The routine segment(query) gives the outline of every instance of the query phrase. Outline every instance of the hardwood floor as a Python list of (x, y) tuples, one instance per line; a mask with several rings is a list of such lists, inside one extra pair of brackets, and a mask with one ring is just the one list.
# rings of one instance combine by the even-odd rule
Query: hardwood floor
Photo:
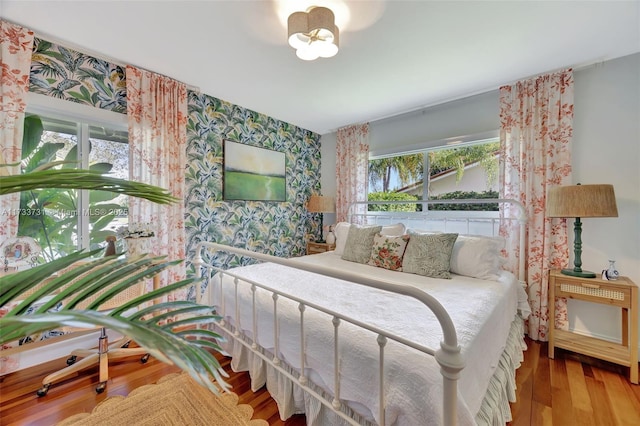
[(525, 360), (516, 373), (517, 391), (517, 402), (512, 405), (513, 420), (509, 426), (549, 425), (560, 426), (570, 425), (589, 426), (640, 425), (640, 386), (631, 384), (628, 379), (628, 368), (626, 368), (588, 357), (557, 349), (553, 361), (547, 357), (548, 348), (546, 343), (527, 341), (529, 347), (525, 354)]
[[(512, 405), (513, 420), (509, 426), (542, 425), (553, 425), (557, 426), (576, 425), (584, 426), (631, 425), (640, 425), (640, 386), (630, 384), (627, 377), (628, 369), (559, 350), (554, 361), (547, 358), (547, 344), (528, 341), (529, 348), (525, 353), (525, 360), (517, 373), (517, 402)], [(134, 388), (157, 381), (162, 376), (178, 370), (174, 367), (165, 365), (153, 359), (143, 366), (134, 359), (114, 364), (111, 368), (111, 378), (105, 392), (97, 396), (94, 390), (97, 380), (97, 369), (91, 369), (81, 373), (80, 377), (71, 379), (52, 386), (47, 396), (39, 399), (35, 393), (43, 376), (64, 365), (63, 359), (4, 376), (0, 382), (0, 425), (51, 425), (75, 413), (89, 411), (99, 402), (111, 395), (126, 395)], [(230, 371), (228, 359), (220, 357), (221, 363), (231, 375), (229, 380), (242, 403), (250, 404), (254, 409), (254, 418), (266, 419), (271, 425), (299, 426), (305, 424), (304, 416), (297, 416), (284, 422), (279, 419), (276, 405), (265, 389), (252, 393), (247, 373), (234, 373)]]
[[(39, 398), (35, 393), (41, 386), (41, 381), (44, 376), (66, 365), (66, 357), (34, 367), (6, 375), (0, 379), (0, 426), (51, 426), (75, 413), (90, 412), (94, 406), (109, 396), (126, 395), (132, 390), (140, 386), (153, 383), (167, 374), (179, 371), (177, 367), (167, 365), (151, 358), (148, 363), (143, 365), (134, 358), (114, 363), (110, 367), (110, 379), (104, 393), (96, 395), (95, 388), (98, 382), (98, 367), (85, 370), (77, 377), (53, 384), (46, 396)], [(255, 393), (250, 390), (250, 380), (247, 373), (234, 373), (230, 368), (230, 359), (216, 354), (221, 364), (230, 375), (228, 381), (239, 398), (239, 404), (250, 404), (254, 410), (254, 419), (266, 419), (270, 425), (285, 426), (298, 426), (305, 425), (305, 417), (300, 415), (289, 419), (285, 422), (280, 420), (276, 404), (264, 387)]]

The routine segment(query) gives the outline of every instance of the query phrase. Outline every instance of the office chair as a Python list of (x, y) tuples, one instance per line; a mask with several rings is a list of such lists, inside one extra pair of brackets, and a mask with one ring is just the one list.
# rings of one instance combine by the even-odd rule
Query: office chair
[[(144, 348), (134, 347), (128, 347), (131, 341), (126, 336), (109, 345), (107, 331), (103, 326), (100, 330), (97, 348), (89, 350), (85, 349), (77, 349), (72, 351), (67, 361), (67, 367), (48, 375), (43, 379), (41, 388), (36, 392), (39, 397), (46, 396), (52, 384), (76, 374), (78, 372), (94, 365), (99, 365), (99, 384), (95, 389), (98, 394), (104, 392), (109, 378), (109, 362), (133, 356), (141, 356), (140, 360), (143, 364), (147, 362), (150, 356)], [(139, 283), (130, 287), (117, 295), (101, 306), (100, 310), (109, 310), (117, 308), (125, 302), (142, 295), (146, 287), (146, 281), (144, 280)], [(79, 309), (91, 302), (85, 301)]]

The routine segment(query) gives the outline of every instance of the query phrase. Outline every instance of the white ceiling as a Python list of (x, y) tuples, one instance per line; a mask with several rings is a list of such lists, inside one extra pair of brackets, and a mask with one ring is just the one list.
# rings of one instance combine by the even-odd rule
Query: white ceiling
[[(30, 1), (0, 0), (0, 14), (6, 19), (34, 30), (38, 36), (123, 64), (131, 64), (164, 74), (193, 86), (210, 95), (322, 134), (326, 134), (346, 125), (378, 119), (490, 90), (523, 78), (569, 66), (580, 67), (640, 51), (640, 1), (346, 1), (342, 0), (184, 1)], [(341, 33), (339, 54), (332, 58), (306, 62), (299, 60), (287, 43), (286, 16), (295, 9), (303, 10), (311, 3), (333, 7)]]

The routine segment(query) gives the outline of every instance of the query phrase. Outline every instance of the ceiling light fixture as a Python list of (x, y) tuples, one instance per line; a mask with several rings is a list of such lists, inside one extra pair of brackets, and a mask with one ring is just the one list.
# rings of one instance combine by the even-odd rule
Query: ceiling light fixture
[(339, 45), (339, 32), (338, 28), (335, 24), (335, 18), (333, 13), (329, 8), (312, 6), (305, 12), (295, 12), (290, 15), (288, 19), (288, 41), (291, 47), (296, 48), (296, 54), (300, 59), (307, 60), (314, 60), (320, 57), (327, 58), (331, 57), (337, 54)]

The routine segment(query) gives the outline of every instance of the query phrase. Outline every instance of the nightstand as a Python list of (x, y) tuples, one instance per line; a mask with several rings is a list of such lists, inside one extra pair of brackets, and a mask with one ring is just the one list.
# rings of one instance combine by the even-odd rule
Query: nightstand
[(335, 244), (321, 243), (310, 241), (308, 243), (307, 241), (306, 251), (307, 255), (314, 254), (323, 253), (329, 251), (331, 251), (335, 249)]
[[(625, 366), (630, 368), (630, 382), (638, 385), (638, 287), (628, 277), (620, 277), (616, 280), (609, 281), (597, 278), (582, 278), (564, 275), (559, 270), (551, 270), (549, 274), (549, 335), (548, 356), (553, 359), (555, 346), (561, 348)], [(622, 309), (622, 342), (619, 344), (558, 329), (554, 327), (555, 309), (555, 299), (559, 297), (578, 300), (618, 307)]]

